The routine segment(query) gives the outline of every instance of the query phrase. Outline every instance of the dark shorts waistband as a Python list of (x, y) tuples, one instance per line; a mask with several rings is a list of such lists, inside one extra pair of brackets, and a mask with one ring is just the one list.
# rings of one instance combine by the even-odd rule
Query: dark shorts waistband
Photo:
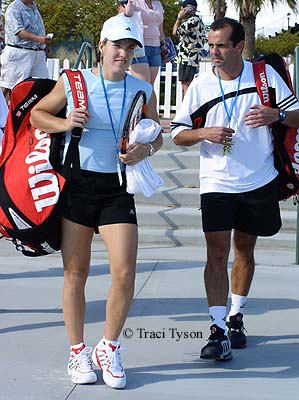
[(42, 48), (31, 48), (17, 45), (7, 44), (7, 46), (16, 48), (21, 49), (29, 50), (34, 51), (42, 51), (46, 49)]

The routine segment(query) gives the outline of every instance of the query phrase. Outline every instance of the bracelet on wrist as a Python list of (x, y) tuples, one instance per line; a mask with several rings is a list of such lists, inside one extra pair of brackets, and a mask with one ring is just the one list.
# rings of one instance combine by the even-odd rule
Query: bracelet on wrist
[(148, 156), (152, 156), (155, 152), (155, 149), (153, 145), (149, 142), (150, 143), (147, 143), (149, 147), (149, 151)]

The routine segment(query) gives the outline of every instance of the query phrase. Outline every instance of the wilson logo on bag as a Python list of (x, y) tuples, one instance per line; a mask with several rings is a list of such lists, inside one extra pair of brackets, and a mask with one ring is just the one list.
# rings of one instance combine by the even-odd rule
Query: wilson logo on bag
[[(274, 158), (275, 168), (278, 170), (279, 200), (284, 200), (292, 196), (298, 195), (299, 191), (299, 131), (295, 128), (290, 128), (283, 124), (277, 122), (271, 125), (274, 142)], [(253, 62), (253, 69), (258, 93), (262, 104), (271, 107), (277, 108), (275, 96), (273, 96), (274, 92), (269, 90), (266, 72), (266, 68), (265, 64), (271, 65), (279, 74), (295, 96), (289, 73), (284, 60), (280, 55), (274, 53), (259, 58)]]
[[(37, 102), (52, 90), (57, 81), (47, 79), (35, 79), (29, 78), (15, 86), (12, 91), (8, 116), (3, 139), (3, 148), (0, 160), (0, 234), (7, 239), (11, 239), (17, 249), (27, 256), (39, 256), (52, 253), (60, 249), (60, 232), (59, 197), (65, 183), (65, 179), (60, 165), (62, 150), (63, 133), (49, 134), (31, 126), (30, 121), (30, 111)], [(87, 108), (87, 99), (84, 81), (82, 75), (79, 71), (65, 70), (71, 85), (75, 107), (82, 107)], [(71, 174), (80, 174), (80, 163), (72, 163), (72, 157), (69, 157)], [(76, 159), (79, 160), (78, 144), (81, 137), (81, 130), (77, 130), (76, 139), (72, 151), (77, 150)], [(65, 116), (65, 109), (58, 114), (59, 118)], [(66, 175), (70, 172), (65, 167)]]

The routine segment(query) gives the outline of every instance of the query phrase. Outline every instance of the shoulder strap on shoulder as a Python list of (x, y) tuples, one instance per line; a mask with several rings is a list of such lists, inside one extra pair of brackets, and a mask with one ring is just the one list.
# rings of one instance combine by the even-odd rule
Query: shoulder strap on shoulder
[(67, 75), (71, 88), (75, 107), (78, 108), (83, 108), (87, 109), (87, 93), (84, 78), (82, 72), (79, 70), (74, 70), (66, 69), (62, 72)]
[[(82, 129), (77, 127), (72, 130), (71, 138), (65, 160), (62, 170), (62, 174), (66, 179), (70, 179), (74, 175), (78, 177), (81, 174), (79, 148), (78, 148), (82, 133)], [(67, 69), (63, 71), (68, 77), (72, 93), (75, 108), (83, 108), (87, 109), (88, 104), (87, 99), (87, 93), (84, 78), (82, 72), (78, 70), (71, 70)]]
[(262, 104), (266, 106), (271, 107), (271, 103), (270, 98), (268, 83), (266, 72), (266, 64), (264, 60), (260, 60), (262, 61), (255, 62), (251, 65), (253, 66), (253, 71), (257, 89), (258, 94), (260, 98)]

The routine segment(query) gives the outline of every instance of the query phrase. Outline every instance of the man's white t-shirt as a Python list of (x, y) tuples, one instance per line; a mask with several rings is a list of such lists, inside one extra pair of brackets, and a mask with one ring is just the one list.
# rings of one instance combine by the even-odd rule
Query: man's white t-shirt
[[(194, 79), (189, 87), (179, 111), (172, 123), (172, 134), (173, 138), (183, 130), (188, 129), (194, 129), (198, 127), (214, 127), (219, 126), (226, 127), (230, 126), (234, 131), (232, 153), (223, 154), (223, 145), (213, 143), (207, 140), (200, 142), (200, 193), (215, 192), (237, 193), (251, 191), (263, 186), (273, 180), (278, 174), (274, 166), (273, 151), (273, 138), (269, 127), (252, 128), (245, 126), (244, 121), (245, 114), (249, 112), (251, 106), (262, 104), (257, 92), (251, 63), (245, 61), (241, 79), (239, 85), (239, 77), (231, 81), (220, 80), (224, 93), (228, 111), (230, 112), (237, 90), (238, 92), (232, 112), (230, 125), (222, 97), (221, 88), (218, 77), (214, 73), (212, 68)], [(299, 109), (299, 102), (278, 74), (267, 64), (266, 68), (269, 90), (275, 89), (277, 106), (285, 110)]]

